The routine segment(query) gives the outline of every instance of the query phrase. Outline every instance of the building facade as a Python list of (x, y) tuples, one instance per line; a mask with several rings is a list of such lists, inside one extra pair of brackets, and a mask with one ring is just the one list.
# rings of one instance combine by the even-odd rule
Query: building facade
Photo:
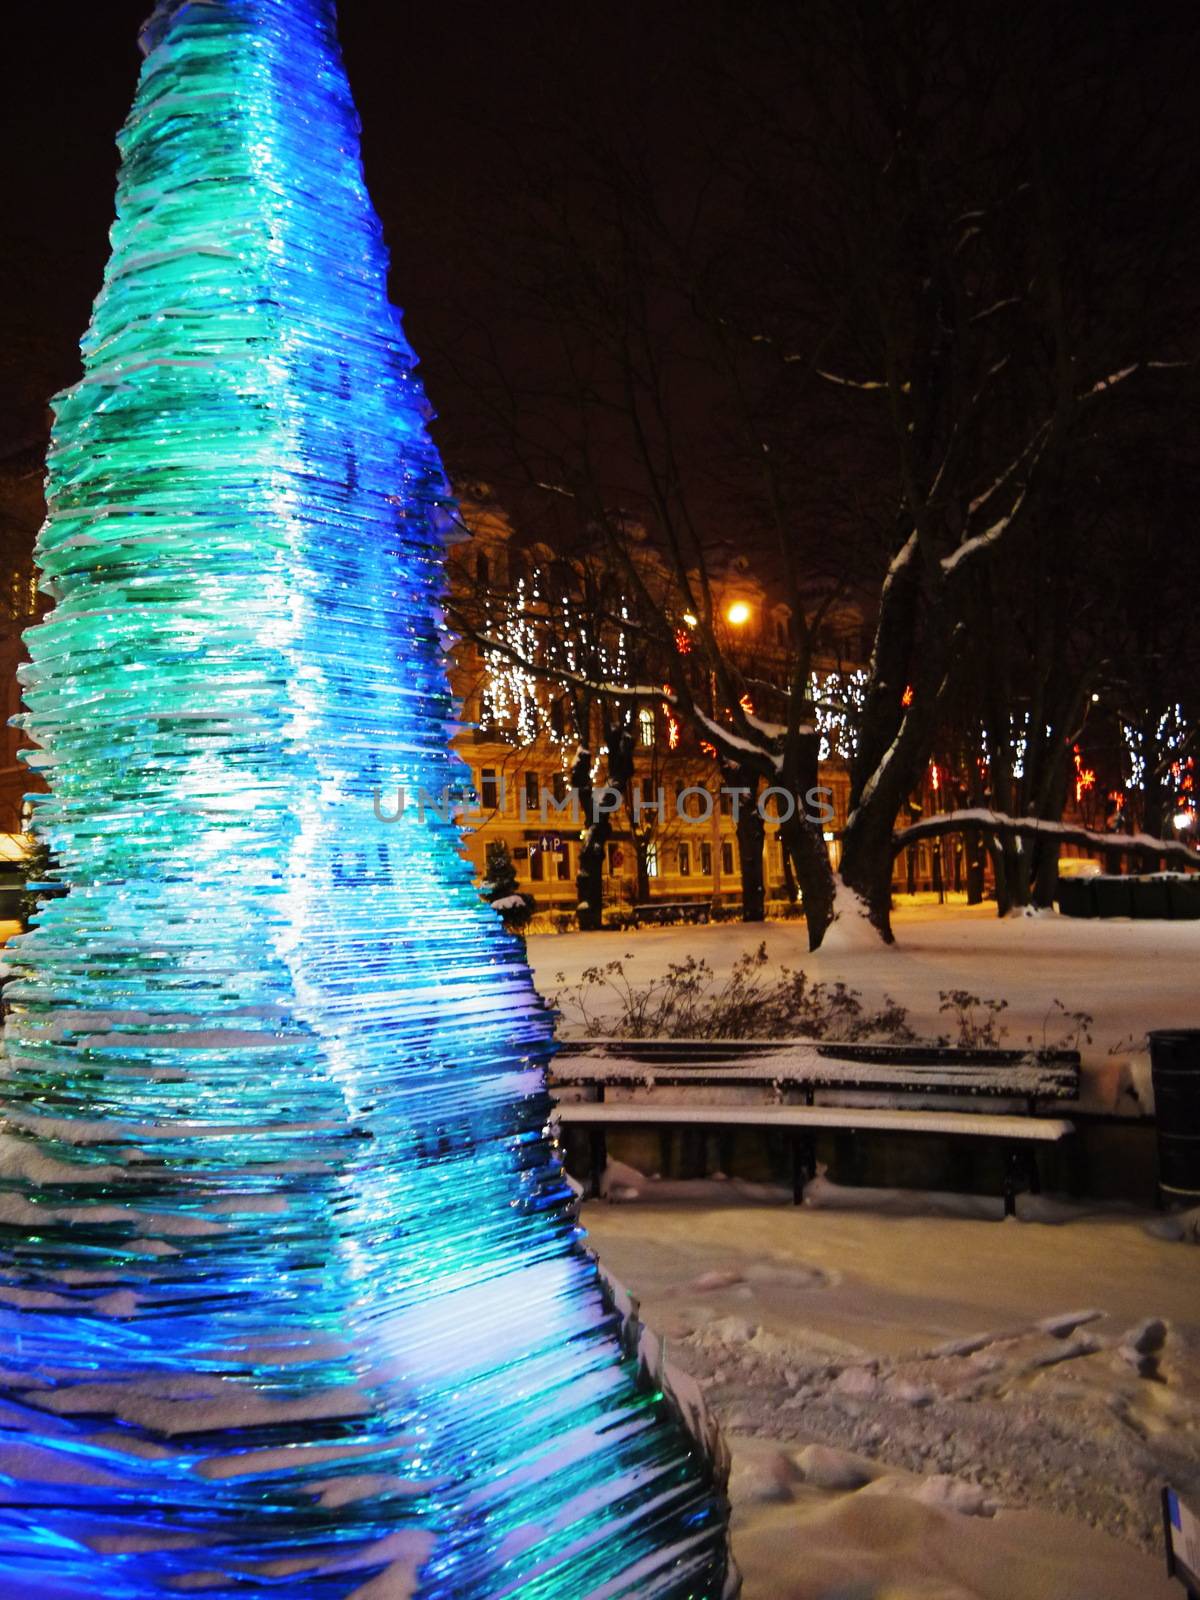
[[(578, 705), (553, 684), (522, 671), (517, 661), (463, 637), (452, 646), (452, 683), (464, 711), (456, 748), (471, 774), (478, 806), (468, 818), (467, 850), (482, 880), (489, 844), (500, 840), (508, 847), (522, 889), (533, 895), (539, 911), (568, 913), (575, 906), (580, 837), (586, 820), (571, 802), (570, 774), (581, 739)], [(704, 748), (665, 701), (642, 695), (631, 715), (634, 775), (615, 810), (604, 862), (604, 906), (619, 915), (647, 902), (700, 902), (737, 907), (742, 899), (742, 872), (735, 815), (744, 798), (724, 785), (713, 751)], [(462, 538), (451, 550), (451, 587), (511, 597), (516, 614), (537, 605), (539, 561), (555, 559), (551, 550), (516, 548), (507, 520), (492, 508), (467, 507)], [(788, 668), (789, 610), (771, 597), (745, 560), (735, 560), (711, 581), (712, 598), (737, 649), (752, 665), (755, 678), (784, 680)], [(821, 764), (820, 813), (836, 865), (838, 833), (845, 823), (849, 784), (846, 760), (837, 753), (835, 735)], [(766, 839), (763, 864), (768, 903), (785, 904), (792, 898), (772, 800), (765, 805)], [(836, 647), (817, 661), (817, 674), (843, 676), (856, 670), (861, 651), (861, 618), (845, 611)], [(585, 738), (592, 752), (604, 747), (596, 717)], [(521, 640), (532, 653), (537, 642)]]

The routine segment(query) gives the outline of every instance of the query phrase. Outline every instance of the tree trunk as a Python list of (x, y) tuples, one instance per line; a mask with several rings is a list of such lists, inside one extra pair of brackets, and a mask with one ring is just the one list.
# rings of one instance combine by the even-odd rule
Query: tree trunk
[[(976, 830), (968, 830), (964, 836), (963, 843), (966, 868), (967, 905), (981, 904), (984, 898), (986, 877), (987, 845), (981, 833)], [(978, 762), (969, 761), (966, 798), (968, 806), (983, 806), (986, 802), (986, 798), (981, 768)]]
[(650, 897), (650, 886), (648, 849), (649, 841), (647, 836), (632, 835), (635, 854), (636, 874), (636, 904), (646, 904)]
[(750, 923), (765, 921), (765, 885), (763, 860), (765, 836), (765, 825), (757, 806), (757, 777), (743, 769), (738, 769), (731, 783), (742, 880), (742, 921)]
[[(840, 878), (862, 901), (872, 924), (886, 943), (895, 942), (890, 923), (893, 864), (892, 834), (903, 804), (920, 785), (929, 757), (937, 705), (948, 650), (926, 645), (919, 672), (914, 674), (914, 697), (906, 710), (901, 707), (898, 685), (903, 685), (907, 676), (913, 619), (900, 613), (916, 603), (910, 590), (916, 575), (906, 567), (885, 591), (887, 620), (882, 612), (876, 638), (877, 682), (868, 697), (859, 744), (852, 766), (850, 812), (843, 838)], [(885, 672), (885, 657), (893, 657)]]
[(818, 949), (832, 920), (836, 884), (822, 828), (808, 820), (799, 810), (803, 797), (796, 796), (797, 811), (780, 829), (785, 861), (793, 863), (796, 876), (802, 888), (803, 904), (808, 931), (810, 951)]
[[(1051, 836), (1035, 842), (1031, 903), (1040, 908), (1052, 907), (1057, 890), (1060, 843)], [(1068, 782), (1065, 760), (1060, 764), (1061, 770), (1054, 775), (1049, 786), (1050, 792), (1040, 814), (1053, 822), (1061, 819), (1065, 806)]]
[(786, 894), (790, 906), (794, 907), (798, 904), (800, 897), (793, 864), (792, 853), (785, 840), (782, 855), (782, 862)]
[(579, 801), (583, 822), (576, 880), (577, 901), (576, 914), (580, 931), (599, 931), (603, 925), (603, 867), (605, 846), (612, 829), (607, 814), (596, 816), (594, 787), (591, 775), (590, 751), (581, 746), (572, 770), (571, 783)]
[(1009, 909), (1028, 906), (1030, 894), (1030, 853), (1019, 838), (1006, 837), (1000, 842), (1004, 858)]
[(780, 787), (785, 788), (791, 797), (791, 815), (780, 824), (780, 832), (785, 864), (789, 864), (799, 885), (808, 932), (810, 950), (818, 949), (834, 916), (835, 879), (823, 833), (824, 823), (809, 818), (807, 796), (818, 793), (820, 777), (819, 761), (820, 739), (814, 734), (797, 736), (785, 750), (784, 769), (780, 774)]
[[(590, 750), (581, 746), (572, 769), (572, 785), (578, 796), (583, 818), (583, 826), (576, 879), (578, 925), (581, 931), (599, 931), (603, 926), (603, 871), (606, 847), (613, 834), (611, 817), (607, 808), (597, 812), (591, 770)], [(633, 741), (626, 730), (609, 728), (606, 732), (608, 787), (624, 793), (633, 775)]]
[(986, 836), (986, 847), (992, 863), (998, 917), (1004, 917), (1012, 907), (1012, 903), (1009, 884), (1007, 858), (1000, 839), (993, 833), (989, 832)]
[(860, 897), (866, 906), (869, 919), (886, 944), (895, 942), (890, 923), (893, 854), (892, 840), (893, 824), (899, 806), (866, 805), (852, 812), (843, 839), (843, 850), (840, 875), (843, 882)]
[(964, 850), (966, 866), (966, 888), (968, 905), (981, 904), (984, 898), (986, 853), (983, 841), (977, 832), (971, 831), (964, 837)]

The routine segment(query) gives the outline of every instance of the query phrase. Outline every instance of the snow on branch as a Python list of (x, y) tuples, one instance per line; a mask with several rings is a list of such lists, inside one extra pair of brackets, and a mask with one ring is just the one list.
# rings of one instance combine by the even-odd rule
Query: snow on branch
[[(856, 380), (817, 368), (816, 375), (832, 383), (845, 387), (868, 391), (884, 390), (889, 386), (884, 380)], [(787, 356), (784, 361), (792, 361), (802, 359), (801, 357)]]
[(1023, 449), (995, 479), (991, 485), (969, 503), (969, 514), (973, 515), (985, 505), (998, 489), (1008, 482), (1044, 434), (1048, 425), (1043, 423)]
[(1098, 380), (1087, 393), (1086, 397), (1100, 393), (1115, 387), (1139, 369), (1142, 363), (1135, 363)]
[(1144, 833), (1133, 834), (1105, 833), (1070, 824), (1029, 817), (1016, 817), (982, 807), (962, 809), (930, 816), (894, 833), (892, 841), (894, 854), (921, 839), (977, 828), (992, 832), (1080, 845), (1106, 851), (1118, 851), (1178, 861), (1181, 865), (1200, 868), (1200, 852), (1178, 841), (1160, 839)]
[(1194, 365), (1195, 361), (1188, 359), (1177, 360), (1151, 360), (1143, 362), (1136, 362), (1096, 381), (1088, 391), (1079, 398), (1086, 399), (1114, 388), (1135, 373), (1143, 368), (1147, 370), (1167, 370)]
[(1039, 458), (1050, 426), (1048, 422), (1040, 425), (1022, 451), (984, 493), (970, 503), (969, 511), (972, 515), (985, 504), (999, 488), (1009, 480), (1023, 463), (1028, 462), (1029, 468), (1026, 478), (1008, 511), (980, 532), (969, 537), (939, 563), (947, 575), (954, 572), (964, 560), (993, 545), (1011, 525), (1026, 497), (1029, 475)]
[(709, 743), (729, 757), (737, 760), (751, 754), (756, 760), (769, 762), (777, 771), (780, 765), (779, 758), (766, 748), (743, 738), (724, 725), (707, 716), (699, 707), (694, 707), (692, 714), (695, 721)]
[(964, 559), (995, 543), (1008, 528), (1024, 500), (1026, 491), (1023, 487), (1010, 510), (986, 529), (965, 541), (948, 556), (942, 559), (940, 565), (947, 574), (952, 573)]
[(883, 583), (883, 593), (886, 594), (896, 577), (910, 562), (916, 553), (918, 542), (918, 535), (915, 528), (909, 535), (890, 563)]
[(901, 719), (899, 726), (891, 743), (864, 785), (857, 805), (851, 813), (847, 821), (847, 829), (855, 821), (862, 808), (869, 803), (882, 779), (895, 758), (909, 723), (908, 715), (906, 713)]
[(973, 315), (970, 319), (972, 324), (978, 324), (1004, 309), (1010, 306), (1023, 303), (1024, 295), (1013, 295), (998, 300)]
[[(748, 726), (768, 740), (775, 741), (783, 739), (788, 731), (785, 725), (763, 720), (743, 708), (743, 713)], [(811, 732), (815, 730), (802, 728), (800, 732)]]

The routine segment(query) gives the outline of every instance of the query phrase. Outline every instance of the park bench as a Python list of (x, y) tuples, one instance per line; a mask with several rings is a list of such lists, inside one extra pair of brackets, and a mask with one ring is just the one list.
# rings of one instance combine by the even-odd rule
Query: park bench
[(1080, 1060), (1077, 1051), (970, 1049), (931, 1045), (851, 1044), (799, 1041), (588, 1040), (561, 1044), (551, 1072), (558, 1124), (587, 1130), (593, 1188), (598, 1188), (606, 1163), (609, 1130), (655, 1127), (664, 1143), (681, 1128), (715, 1133), (729, 1144), (738, 1128), (782, 1131), (790, 1144), (794, 1200), (801, 1202), (805, 1183), (815, 1174), (815, 1133), (829, 1128), (848, 1134), (903, 1134), (993, 1142), (1004, 1151), (1004, 1214), (1012, 1216), (1021, 1179), (1034, 1194), (1040, 1190), (1037, 1150), (1059, 1143), (1074, 1131), (1070, 1121), (1042, 1114), (1045, 1105), (1078, 1097)]
[(633, 925), (686, 923), (707, 924), (712, 917), (712, 904), (710, 900), (689, 900), (685, 901), (655, 901), (637, 904), (633, 908)]

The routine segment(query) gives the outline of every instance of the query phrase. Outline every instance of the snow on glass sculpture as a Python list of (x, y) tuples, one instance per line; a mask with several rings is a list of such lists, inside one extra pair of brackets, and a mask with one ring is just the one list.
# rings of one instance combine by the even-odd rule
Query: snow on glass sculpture
[(0, 1129), (0, 1569), (4, 1594), (118, 1600), (175, 1594), (227, 1596), (706, 1600), (732, 1588), (719, 1475), (667, 1396), (639, 1375), (638, 1354), (583, 1242), (546, 1126), (550, 1026), (519, 949), (475, 890), (454, 826), (435, 803), (380, 822), (373, 793), (440, 796), (462, 779), (446, 748), (452, 719), (436, 613), (444, 566), (437, 517), (446, 489), (398, 315), (386, 302), (386, 256), (361, 177), (356, 120), (326, 0), (173, 0), (150, 19), (140, 88), (125, 131), (112, 257), (83, 347), (83, 379), (58, 399), (39, 565), (55, 608), (30, 637), (25, 722), (50, 789), (36, 813), (68, 889), (12, 947)]

